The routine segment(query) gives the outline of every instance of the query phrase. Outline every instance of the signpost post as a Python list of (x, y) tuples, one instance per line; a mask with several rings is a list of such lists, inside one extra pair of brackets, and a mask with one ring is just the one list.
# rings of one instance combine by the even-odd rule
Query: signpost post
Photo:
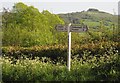
[(69, 72), (70, 71), (70, 67), (71, 57), (71, 30), (70, 32), (71, 22), (68, 26), (68, 59), (67, 64)]
[(83, 27), (76, 25), (71, 25), (71, 22), (68, 26), (58, 25), (55, 27), (57, 31), (68, 32), (68, 55), (67, 59), (68, 57), (67, 63), (68, 71), (70, 71), (71, 63), (71, 32), (84, 32), (88, 30), (88, 27), (86, 26), (81, 26)]

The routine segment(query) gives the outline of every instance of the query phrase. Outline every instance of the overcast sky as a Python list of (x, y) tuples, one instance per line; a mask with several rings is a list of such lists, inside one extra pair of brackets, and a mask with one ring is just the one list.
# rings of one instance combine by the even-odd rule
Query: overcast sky
[(95, 8), (101, 10), (99, 11), (104, 11), (109, 13), (114, 14), (114, 10), (117, 15), (118, 11), (118, 1), (120, 0), (107, 0), (109, 1), (105, 0), (83, 0), (85, 1), (81, 0), (68, 0), (70, 1), (66, 0), (50, 0), (48, 3), (48, 0), (44, 0), (38, 1), (40, 0), (33, 0), (35, 1), (31, 0), (10, 0), (12, 1), (8, 0), (1, 0), (0, 7), (2, 4), (2, 7), (0, 9), (1, 12), (3, 6), (4, 7), (9, 8), (11, 9), (14, 4), (15, 3), (19, 2), (23, 2), (28, 5), (30, 6), (30, 5), (34, 6), (34, 7), (39, 9), (40, 13), (42, 10), (49, 10), (51, 12), (56, 14), (61, 13), (66, 13), (75, 12), (79, 12), (85, 10), (85, 11), (89, 9), (90, 8)]

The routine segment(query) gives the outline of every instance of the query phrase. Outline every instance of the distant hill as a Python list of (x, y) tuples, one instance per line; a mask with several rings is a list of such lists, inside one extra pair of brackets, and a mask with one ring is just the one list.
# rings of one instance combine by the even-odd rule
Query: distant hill
[(98, 26), (100, 22), (100, 21), (104, 21), (104, 23), (106, 26), (110, 26), (108, 25), (112, 23), (117, 23), (117, 16), (111, 14), (103, 11), (99, 11), (98, 9), (89, 8), (91, 9), (86, 10), (88, 11), (75, 12), (63, 14), (57, 14), (62, 18), (63, 18), (66, 23), (70, 23), (69, 22), (76, 24), (83, 22), (88, 25), (91, 26)]

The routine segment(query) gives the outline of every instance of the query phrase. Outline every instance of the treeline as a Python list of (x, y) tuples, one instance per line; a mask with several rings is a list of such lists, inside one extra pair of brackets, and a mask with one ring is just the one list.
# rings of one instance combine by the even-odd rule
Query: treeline
[[(16, 3), (10, 11), (9, 11), (4, 8), (4, 10), (2, 16), (2, 34), (3, 32), (2, 42), (3, 46), (29, 46), (42, 45), (46, 45), (63, 44), (67, 44), (67, 33), (65, 32), (59, 32), (55, 30), (55, 26), (58, 24), (64, 24), (68, 23), (64, 21), (59, 15), (53, 14), (46, 10), (44, 10), (41, 12), (36, 8), (32, 6), (28, 6), (23, 3), (19, 2), (20, 3)], [(114, 40), (118, 40), (117, 27), (113, 24), (112, 26), (108, 27), (106, 27), (102, 21), (101, 21), (99, 25), (100, 26), (95, 29), (89, 28), (89, 30), (88, 32), (80, 33), (72, 33), (72, 44), (82, 44), (95, 41), (95, 42), (98, 41), (105, 40), (103, 41)], [(81, 21), (82, 25), (83, 24), (85, 23)], [(93, 25), (92, 23), (89, 24)]]

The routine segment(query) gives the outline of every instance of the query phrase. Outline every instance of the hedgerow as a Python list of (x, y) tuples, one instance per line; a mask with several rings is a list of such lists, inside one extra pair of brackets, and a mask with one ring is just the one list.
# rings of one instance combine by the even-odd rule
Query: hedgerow
[(37, 57), (34, 59), (27, 58), (23, 59), (14, 59), (9, 57), (5, 57), (1, 58), (2, 66), (2, 76), (3, 82), (7, 83), (10, 82), (35, 82), (33, 83), (44, 81), (119, 81), (120, 79), (120, 67), (119, 69), (120, 63), (120, 57), (118, 53), (118, 52), (119, 51), (112, 48), (109, 51), (108, 49), (108, 53), (103, 53), (105, 54), (99, 57), (98, 58), (99, 54), (95, 56), (91, 55), (90, 56), (88, 52), (84, 52), (84, 56), (81, 58), (74, 56), (71, 61), (71, 71), (68, 71), (66, 66), (66, 62), (63, 63), (59, 62), (58, 62), (55, 64), (48, 58), (43, 57), (42, 59), (39, 59), (39, 57)]
[[(27, 57), (35, 59), (33, 58), (38, 57), (47, 57), (53, 60), (56, 60), (60, 58), (64, 60), (67, 58), (67, 45), (63, 45), (59, 44), (61, 45), (55, 45), (41, 46), (25, 47), (20, 47), (14, 46), (16, 47), (12, 46), (2, 47), (2, 53), (3, 55), (11, 57), (11, 56), (18, 59), (20, 57)], [(119, 44), (118, 42), (114, 42), (108, 41), (110, 42), (106, 42), (102, 41), (104, 42), (91, 43), (83, 44), (84, 45), (77, 44), (73, 44), (72, 47), (72, 56), (77, 55), (79, 55), (79, 57), (82, 57), (84, 53), (84, 51), (90, 52), (90, 54), (94, 56), (94, 55), (98, 54), (102, 55), (106, 52), (112, 47), (112, 48), (119, 49)]]

